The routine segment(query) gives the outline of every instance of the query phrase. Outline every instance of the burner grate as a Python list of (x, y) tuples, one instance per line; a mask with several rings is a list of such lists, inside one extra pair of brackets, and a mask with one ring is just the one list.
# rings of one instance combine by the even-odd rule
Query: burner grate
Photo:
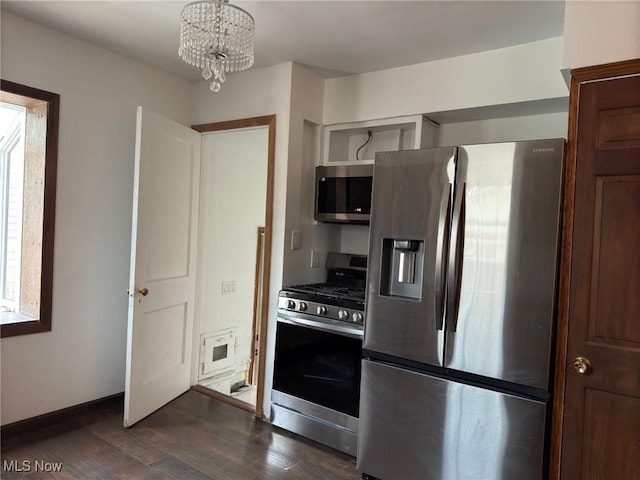
[(335, 298), (341, 300), (347, 300), (359, 302), (364, 302), (365, 298), (365, 292), (364, 288), (348, 287), (341, 285), (336, 285), (328, 283), (321, 283), (317, 284), (312, 284), (286, 287), (286, 290), (296, 292), (320, 296)]

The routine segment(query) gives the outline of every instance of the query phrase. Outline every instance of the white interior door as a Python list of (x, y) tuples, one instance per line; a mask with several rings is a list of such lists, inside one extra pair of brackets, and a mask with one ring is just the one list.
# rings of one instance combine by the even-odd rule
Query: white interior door
[(200, 133), (138, 107), (137, 118), (132, 233), (131, 268), (129, 287), (129, 313), (128, 320), (124, 426), (129, 427), (190, 388), (193, 323), (196, 274), (195, 270), (198, 214), (201, 137)]

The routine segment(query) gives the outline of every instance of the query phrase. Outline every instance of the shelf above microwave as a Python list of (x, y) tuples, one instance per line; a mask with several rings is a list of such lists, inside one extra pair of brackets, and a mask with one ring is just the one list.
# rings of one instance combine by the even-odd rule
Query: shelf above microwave
[[(382, 151), (394, 151), (421, 148), (428, 148), (435, 145), (437, 130), (437, 125), (419, 114), (414, 116), (400, 117), (325, 126), (323, 160), (323, 165), (350, 164), (366, 164), (373, 163), (376, 153)], [(369, 132), (371, 132), (371, 138), (369, 141)]]

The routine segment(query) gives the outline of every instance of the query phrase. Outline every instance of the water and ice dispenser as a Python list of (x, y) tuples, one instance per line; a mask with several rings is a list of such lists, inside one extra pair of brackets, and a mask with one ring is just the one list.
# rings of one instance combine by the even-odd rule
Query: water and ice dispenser
[(383, 244), (380, 285), (380, 295), (410, 299), (421, 300), (422, 296), (423, 272), (425, 249), (425, 240), (394, 238), (383, 238)]

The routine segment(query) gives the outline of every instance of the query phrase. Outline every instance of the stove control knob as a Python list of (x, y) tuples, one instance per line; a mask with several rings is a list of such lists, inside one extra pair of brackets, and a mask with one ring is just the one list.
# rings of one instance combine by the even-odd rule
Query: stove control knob
[(362, 323), (363, 319), (363, 315), (361, 313), (357, 312), (352, 314), (352, 321), (356, 323)]
[(317, 309), (317, 314), (320, 315), (326, 315), (327, 313), (327, 308), (324, 306), (318, 306)]
[(341, 320), (347, 320), (349, 316), (349, 312), (345, 310), (340, 310), (338, 313), (338, 318)]
[(293, 300), (288, 300), (287, 304), (287, 308), (290, 309), (295, 309), (296, 304), (295, 303)]
[(307, 309), (307, 304), (304, 302), (300, 302), (299, 307), (298, 306), (299, 311), (306, 311)]

